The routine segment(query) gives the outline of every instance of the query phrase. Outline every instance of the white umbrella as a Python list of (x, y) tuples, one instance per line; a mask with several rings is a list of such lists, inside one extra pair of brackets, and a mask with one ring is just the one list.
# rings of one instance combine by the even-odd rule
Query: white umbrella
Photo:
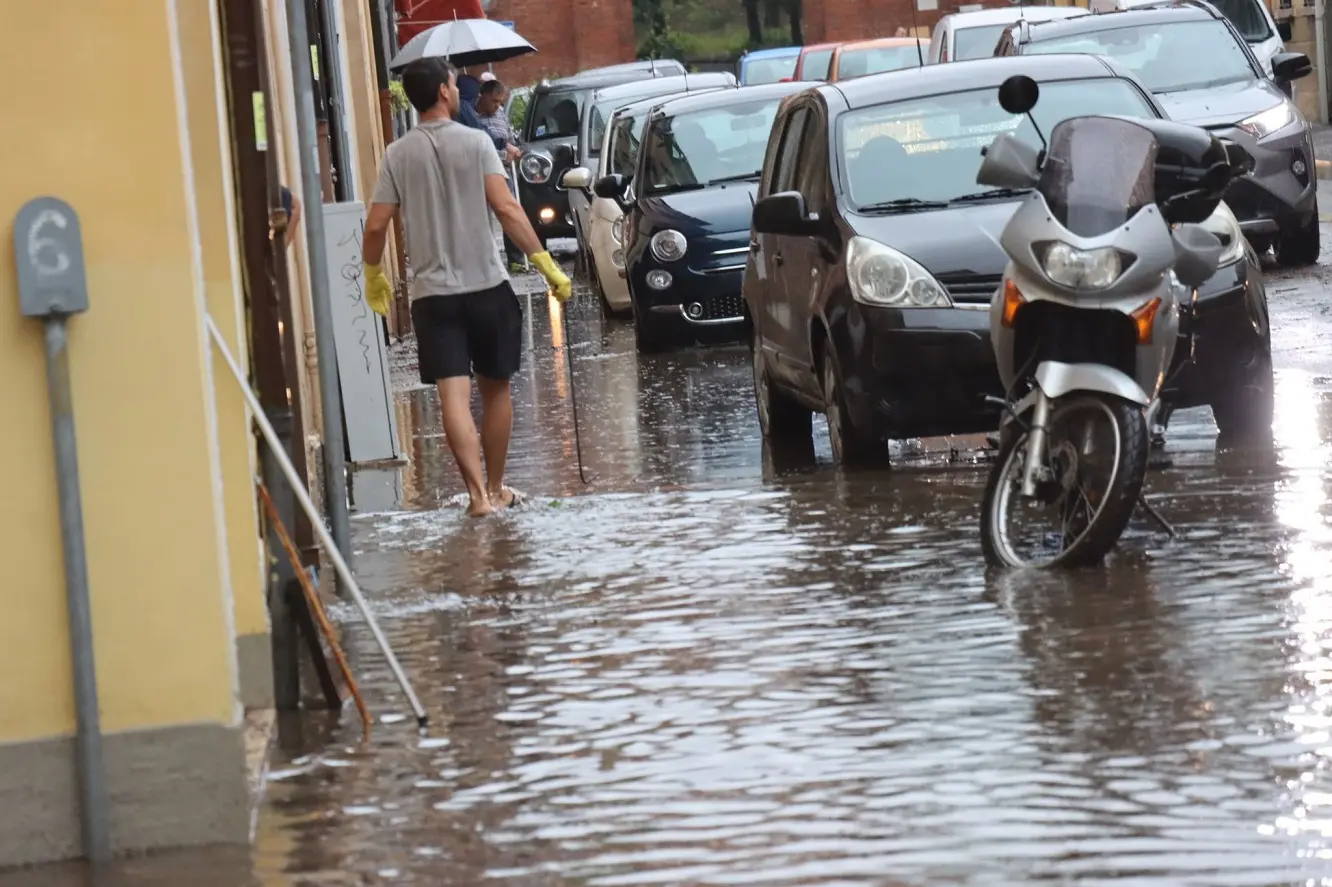
[(490, 19), (465, 19), (440, 24), (418, 34), (402, 47), (390, 64), (391, 70), (399, 70), (412, 62), (422, 58), (443, 57), (460, 67), (498, 62), (537, 50), (512, 29)]

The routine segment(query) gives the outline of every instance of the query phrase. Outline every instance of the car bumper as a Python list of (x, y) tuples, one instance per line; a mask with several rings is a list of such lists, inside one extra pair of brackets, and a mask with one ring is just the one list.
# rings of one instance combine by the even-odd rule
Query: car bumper
[(1189, 325), (1182, 333), (1162, 395), (1163, 400), (1177, 409), (1210, 404), (1218, 387), (1233, 385), (1268, 341), (1267, 315), (1256, 306), (1266, 305), (1265, 290), (1261, 274), (1245, 259), (1222, 268), (1200, 289)]
[(940, 309), (891, 309), (853, 304), (841, 322), (834, 324), (833, 334), (845, 383), (845, 395), (853, 424), (869, 432), (895, 439), (981, 432), (999, 427), (1000, 412), (984, 398), (1003, 395), (990, 338), (988, 307)]
[(1242, 144), (1255, 158), (1254, 172), (1234, 181), (1227, 191), (1225, 200), (1238, 219), (1245, 234), (1251, 239), (1269, 238), (1288, 233), (1307, 223), (1317, 213), (1315, 160), (1311, 135), (1304, 133), (1263, 144), (1236, 130), (1228, 130), (1217, 134)]
[[(697, 270), (678, 263), (659, 265), (652, 260), (641, 258), (635, 262), (631, 260), (627, 276), (634, 310), (639, 322), (664, 331), (669, 329), (682, 338), (691, 337), (704, 342), (736, 341), (743, 337), (746, 313), (741, 293), (742, 269), (720, 271), (715, 269)], [(671, 284), (661, 290), (648, 285), (647, 278), (654, 269), (671, 273)]]
[(566, 238), (575, 236), (575, 230), (569, 204), (568, 193), (547, 182), (537, 186), (520, 179), (519, 190), (519, 200), (529, 221), (540, 238)]

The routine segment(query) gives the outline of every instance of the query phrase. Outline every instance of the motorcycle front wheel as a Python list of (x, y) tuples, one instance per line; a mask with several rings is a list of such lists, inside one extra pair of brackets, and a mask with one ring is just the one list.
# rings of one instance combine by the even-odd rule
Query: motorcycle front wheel
[[(1038, 483), (1035, 498), (1024, 497), (1021, 488), (1029, 434), (1016, 426), (1005, 436), (987, 482), (982, 505), (981, 538), (986, 563), (1003, 567), (1072, 568), (1098, 564), (1115, 545), (1128, 523), (1139, 498), (1148, 460), (1150, 435), (1142, 408), (1106, 394), (1072, 395), (1052, 405), (1045, 457), (1046, 477)], [(1022, 526), (1030, 515), (1035, 528)]]

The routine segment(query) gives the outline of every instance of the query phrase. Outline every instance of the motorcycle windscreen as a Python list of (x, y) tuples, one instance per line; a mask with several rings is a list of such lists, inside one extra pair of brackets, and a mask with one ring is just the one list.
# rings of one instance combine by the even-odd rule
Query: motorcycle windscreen
[(1054, 216), (1071, 233), (1080, 237), (1096, 237), (1110, 232), (1121, 226), (1139, 210), (1155, 202), (1154, 177), (1158, 144), (1155, 135), (1147, 129), (1127, 119), (1103, 117), (1079, 117), (1060, 122), (1052, 131), (1046, 160), (1037, 186)]

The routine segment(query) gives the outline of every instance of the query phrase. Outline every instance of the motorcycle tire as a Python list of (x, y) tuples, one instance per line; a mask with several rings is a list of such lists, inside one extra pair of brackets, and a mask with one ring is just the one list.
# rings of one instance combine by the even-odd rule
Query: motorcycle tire
[(1001, 540), (1002, 518), (997, 513), (1001, 485), (1013, 482), (1008, 475), (1018, 467), (1016, 457), (1027, 443), (1028, 435), (1025, 431), (1004, 435), (997, 458), (992, 465), (983, 495), (981, 519), (981, 543), (986, 564), (999, 567), (1077, 568), (1098, 565), (1118, 542), (1138, 503), (1145, 476), (1150, 448), (1150, 436), (1143, 410), (1136, 405), (1110, 395), (1088, 394), (1072, 397), (1054, 407), (1052, 418), (1090, 400), (1097, 401), (1115, 421), (1120, 442), (1117, 464), (1103, 503), (1088, 526), (1071, 545), (1047, 562), (1036, 564), (1018, 559)]

